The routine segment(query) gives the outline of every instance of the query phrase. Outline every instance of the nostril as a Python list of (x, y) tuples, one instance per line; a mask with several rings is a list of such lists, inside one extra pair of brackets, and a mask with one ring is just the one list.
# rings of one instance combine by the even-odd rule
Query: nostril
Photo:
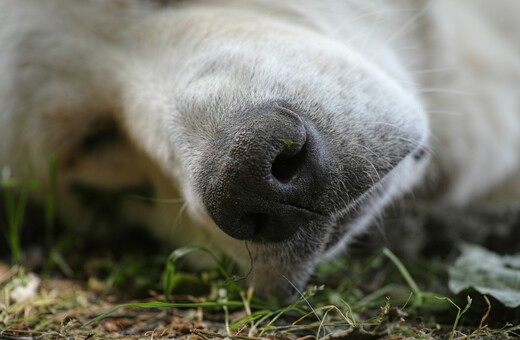
[(246, 213), (239, 219), (238, 223), (240, 230), (245, 230), (249, 236), (248, 238), (253, 237), (254, 235), (262, 233), (262, 231), (266, 229), (269, 221), (269, 217), (267, 214), (259, 213)]
[(279, 182), (284, 183), (288, 183), (295, 178), (299, 171), (303, 166), (305, 161), (307, 148), (305, 143), (298, 151), (298, 145), (294, 145), (286, 144), (286, 149), (279, 155), (275, 159), (272, 165), (271, 173)]

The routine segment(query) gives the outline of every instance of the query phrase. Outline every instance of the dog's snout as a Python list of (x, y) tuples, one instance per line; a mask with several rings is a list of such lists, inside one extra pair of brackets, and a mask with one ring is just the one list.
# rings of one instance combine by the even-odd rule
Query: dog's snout
[(244, 124), (235, 135), (228, 150), (218, 166), (203, 194), (203, 200), (210, 214), (219, 227), (233, 238), (257, 241), (281, 241), (287, 239), (300, 228), (310, 223), (321, 216), (318, 209), (313, 205), (320, 194), (326, 177), (322, 157), (322, 146), (315, 130), (297, 114), (287, 109), (277, 108), (253, 117)]

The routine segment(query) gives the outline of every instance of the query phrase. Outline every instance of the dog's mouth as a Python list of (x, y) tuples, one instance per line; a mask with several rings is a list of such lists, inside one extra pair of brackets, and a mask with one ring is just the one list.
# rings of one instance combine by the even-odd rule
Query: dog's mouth
[(261, 244), (270, 243), (276, 243), (284, 241), (290, 238), (301, 228), (310, 223), (317, 223), (329, 220), (331, 217), (304, 207), (300, 207), (281, 203), (285, 212), (289, 212), (289, 214), (270, 215), (263, 213), (246, 213), (239, 219), (238, 223), (241, 228), (252, 231), (252, 236), (248, 238), (248, 241)]

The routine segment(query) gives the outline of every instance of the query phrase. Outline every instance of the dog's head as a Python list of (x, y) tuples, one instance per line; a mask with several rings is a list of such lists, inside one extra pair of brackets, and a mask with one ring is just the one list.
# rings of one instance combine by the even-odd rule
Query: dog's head
[(139, 83), (147, 83), (153, 96), (145, 100), (155, 100), (153, 119), (140, 117), (139, 111), (134, 114), (136, 136), (153, 123), (141, 140), (149, 140), (148, 151), (175, 180), (185, 198), (189, 213), (200, 222), (201, 227), (218, 239), (220, 249), (235, 257), (247, 269), (252, 258), (252, 283), (263, 293), (275, 292), (285, 297), (292, 288), (289, 281), (298, 287), (304, 283), (317, 262), (336, 251), (366, 226), (391, 198), (408, 189), (419, 175), (424, 164), (428, 130), (426, 117), (413, 92), (401, 85), (397, 78), (407, 76), (392, 59), (392, 55), (378, 57), (378, 63), (353, 46), (330, 38), (302, 22), (290, 25), (261, 14), (252, 14), (246, 11), (200, 7), (178, 11), (160, 25), (157, 19), (149, 25), (163, 29), (159, 37), (150, 37), (150, 65), (140, 67), (145, 75)]

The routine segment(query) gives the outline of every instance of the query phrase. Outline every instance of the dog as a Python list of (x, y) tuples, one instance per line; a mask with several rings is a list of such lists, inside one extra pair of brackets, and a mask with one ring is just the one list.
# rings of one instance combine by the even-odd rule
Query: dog
[[(4, 177), (36, 179), (44, 190), (33, 193), (33, 200), (42, 202), (46, 191), (55, 190), (58, 198), (57, 212), (62, 220), (78, 230), (92, 230), (94, 225), (110, 228), (117, 224), (143, 224), (161, 238), (177, 246), (198, 244), (216, 253), (230, 256), (249, 274), (249, 281), (259, 294), (292, 297), (304, 286), (317, 264), (342, 252), (382, 214), (385, 207), (412, 193), (418, 203), (427, 201), (436, 206), (463, 206), (488, 197), (504, 201), (520, 199), (520, 26), (515, 16), (520, 10), (518, 1), (451, 0), (345, 1), (201, 0), (170, 1), (134, 0), (0, 0), (0, 163)], [(210, 265), (203, 256), (193, 266)], [(55, 184), (49, 165), (55, 162)]]

